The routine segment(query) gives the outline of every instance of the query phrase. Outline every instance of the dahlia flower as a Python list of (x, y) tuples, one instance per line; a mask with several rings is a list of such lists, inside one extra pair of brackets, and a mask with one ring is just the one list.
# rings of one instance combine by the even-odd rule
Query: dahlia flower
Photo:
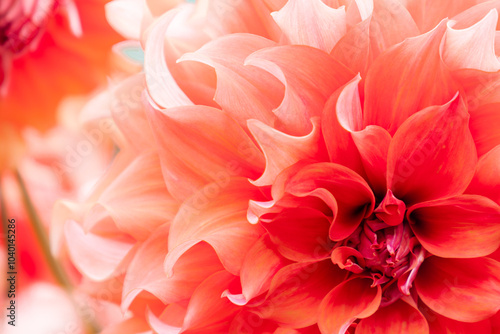
[(122, 305), (123, 321), (109, 326), (104, 333), (494, 333), (500, 331), (500, 147), (499, 124), (500, 81), (497, 37), (499, 1), (446, 1), (430, 2), (386, 0), (334, 1), (306, 0), (200, 1), (192, 3), (116, 0), (108, 5), (108, 19), (133, 45), (144, 45), (144, 68), (103, 95), (100, 102), (120, 131), (118, 155), (91, 195), (82, 203), (60, 202), (56, 207), (52, 229), (55, 251), (67, 251), (83, 277), (88, 295)]

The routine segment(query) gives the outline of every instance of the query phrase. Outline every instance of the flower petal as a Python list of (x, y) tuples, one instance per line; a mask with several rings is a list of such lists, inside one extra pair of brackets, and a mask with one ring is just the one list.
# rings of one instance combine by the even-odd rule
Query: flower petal
[[(500, 103), (493, 103), (480, 106), (471, 112), (470, 126), (470, 130), (475, 142), (479, 156), (482, 156), (498, 145), (500, 145), (500, 132), (495, 125), (500, 123), (500, 114), (498, 111), (500, 107)], [(483, 86), (479, 86), (480, 89)], [(498, 80), (497, 76), (496, 80)]]
[(230, 176), (243, 176), (251, 178), (256, 178), (261, 174), (264, 167), (264, 159), (262, 154), (242, 128), (235, 121), (222, 111), (214, 108), (202, 106), (171, 108), (165, 111), (150, 109), (148, 115), (150, 123), (158, 143), (163, 173), (167, 187), (173, 196), (183, 201), (207, 183), (214, 182), (223, 185), (228, 184)]
[(471, 68), (489, 72), (495, 72), (500, 69), (500, 63), (495, 54), (495, 30), (497, 25), (498, 13), (494, 8), (480, 21), (472, 26), (465, 29), (455, 29), (448, 25), (442, 49), (443, 60), (448, 67), (452, 70), (464, 68)]
[(359, 153), (352, 138), (351, 133), (362, 129), (362, 111), (358, 86), (361, 79), (359, 74), (345, 85), (337, 90), (329, 99), (325, 105), (322, 117), (322, 130), (323, 136), (329, 156), (331, 162), (340, 164), (350, 168), (358, 173), (363, 173), (363, 168)]
[(421, 304), (419, 307), (422, 313), (425, 314), (429, 327), (431, 334), (461, 334), (476, 333), (493, 334), (497, 332), (492, 332), (492, 327), (489, 319), (484, 320), (479, 322), (470, 323), (457, 321), (443, 316), (435, 312), (428, 308), (425, 304)]
[[(258, 179), (251, 182), (257, 186), (264, 186), (272, 184), (278, 174), (288, 167), (301, 160), (308, 159), (316, 159), (321, 160), (322, 155), (320, 143), (321, 132), (317, 117), (314, 117), (311, 122), (313, 125), (311, 132), (303, 136), (292, 136), (272, 128), (257, 120), (252, 119), (248, 120), (248, 128), (263, 152), (266, 160), (266, 164), (264, 172)], [(252, 152), (252, 146), (243, 148), (246, 151)]]
[(253, 245), (245, 256), (241, 270), (240, 277), (242, 288), (242, 293), (246, 300), (249, 301), (253, 298), (268, 290), (271, 284), (271, 281), (274, 276), (281, 268), (290, 263), (291, 262), (287, 260), (277, 252), (276, 247), (270, 240), (268, 235), (266, 234)]
[(356, 319), (368, 317), (377, 311), (381, 301), (382, 292), (380, 285), (371, 288), (372, 280), (368, 278), (355, 278), (344, 282), (333, 289), (323, 300), (320, 307), (318, 319), (318, 325), (322, 334), (335, 333), (345, 333), (347, 329)]
[(369, 125), (363, 130), (351, 133), (354, 142), (359, 152), (364, 169), (368, 182), (376, 195), (382, 198), (385, 194), (387, 189), (386, 181), (387, 167), (387, 158), (391, 140), (392, 139), (389, 133), (384, 129), (378, 126)]
[(376, 313), (360, 322), (356, 328), (356, 334), (388, 334), (411, 333), (420, 333), (425, 334), (429, 333), (429, 326), (424, 316), (418, 310), (401, 299), (386, 307), (379, 309)]
[(465, 193), (476, 194), (488, 197), (500, 205), (500, 145), (499, 145), (480, 158), (477, 165), (475, 174)]
[(213, 183), (196, 193), (182, 205), (171, 226), (169, 238), (169, 253), (165, 261), (165, 271), (170, 274), (174, 265), (182, 254), (200, 241), (205, 241), (214, 248), (222, 263), (229, 272), (238, 274), (242, 264), (244, 256), (261, 235), (263, 231), (259, 225), (249, 224), (246, 218), (249, 198), (259, 199), (260, 192), (245, 179), (239, 178), (230, 180), (225, 186)]
[(245, 65), (252, 65), (268, 71), (282, 82), (285, 86), (285, 95), (281, 104), (274, 112), (278, 118), (277, 129), (292, 135), (303, 135), (311, 131), (310, 119), (315, 116), (320, 116), (326, 101), (333, 92), (352, 78), (354, 74), (327, 54), (317, 49), (305, 46), (293, 45), (263, 49), (254, 53), (247, 58)]
[(243, 127), (246, 127), (246, 119), (257, 119), (268, 125), (273, 126), (276, 118), (272, 110), (278, 106), (283, 97), (283, 85), (274, 77), (267, 72), (252, 66), (243, 66), (246, 57), (252, 53), (263, 48), (275, 46), (274, 42), (259, 36), (247, 34), (233, 34), (216, 39), (206, 44), (194, 53), (184, 54), (178, 61), (198, 61), (214, 68), (217, 75), (217, 88), (214, 99), (221, 107)]
[[(235, 280), (236, 277), (224, 271), (221, 271), (214, 274), (201, 283), (194, 292), (189, 302), (181, 332), (191, 333), (195, 333), (195, 329), (201, 333), (205, 332), (216, 332), (216, 326), (228, 327), (230, 323), (226, 323), (239, 309), (226, 298), (221, 298), (223, 291), (228, 288), (231, 283)], [(219, 331), (221, 334), (223, 331)]]
[(172, 220), (176, 213), (179, 205), (177, 201), (173, 199), (166, 189), (158, 156), (154, 153), (137, 157), (106, 189), (99, 198), (97, 203), (103, 206), (107, 212), (113, 219), (118, 229), (132, 236), (138, 240), (143, 240), (147, 238), (153, 230), (164, 223)]
[[(337, 209), (334, 213), (335, 217), (331, 225), (329, 235), (332, 240), (340, 240), (351, 234), (357, 227), (363, 218), (370, 214), (373, 210), (375, 198), (369, 186), (360, 176), (349, 169), (343, 166), (331, 163), (318, 163), (305, 166), (292, 176), (285, 184), (286, 192), (296, 196), (304, 196), (309, 194), (318, 188), (323, 188), (335, 197)], [(273, 197), (275, 192), (273, 186)]]
[(404, 41), (407, 38), (419, 35), (419, 29), (408, 11), (398, 0), (377, 0), (373, 2), (374, 7), (372, 16), (370, 22), (370, 27), (371, 51), (375, 59), (377, 57), (383, 52), (390, 47)]
[(151, 25), (145, 48), (145, 56), (144, 65), (148, 90), (153, 100), (161, 106), (165, 108), (194, 104), (180, 88), (173, 77), (165, 61), (164, 42), (165, 34), (170, 24), (179, 11), (175, 9), (167, 12), (160, 17)]
[(409, 116), (426, 107), (445, 103), (451, 99), (458, 89), (442, 62), (439, 52), (439, 47), (446, 28), (446, 23), (444, 20), (439, 26), (429, 33), (408, 39), (390, 49), (375, 60), (367, 74), (365, 86), (364, 115), (364, 125), (378, 125), (389, 131), (392, 136), (398, 128)]
[(104, 237), (90, 233), (85, 234), (84, 230), (74, 221), (66, 221), (64, 228), (66, 239), (72, 241), (67, 243), (68, 250), (72, 260), (75, 265), (83, 274), (96, 281), (101, 281), (118, 273), (134, 252), (133, 249), (134, 243), (130, 237), (120, 236), (113, 238)]
[(446, 199), (420, 203), (410, 208), (407, 214), (413, 231), (426, 250), (435, 255), (448, 258), (471, 258), (489, 255), (497, 249), (500, 245), (500, 206), (487, 198), (475, 195), (464, 195)]
[(430, 107), (425, 109), (408, 119), (399, 129), (394, 136), (389, 148), (388, 159), (387, 184), (396, 197), (404, 201), (408, 206), (417, 202), (448, 196), (456, 195), (463, 192), (472, 178), (477, 160), (476, 150), (468, 126), (469, 117), (465, 105), (458, 93), (451, 101), (442, 106)]
[(214, 273), (223, 269), (217, 256), (211, 247), (205, 243), (199, 243), (190, 249), (180, 257), (173, 269), (174, 274), (168, 277), (163, 266), (168, 250), (168, 245), (167, 245), (169, 225), (166, 225), (159, 228), (140, 248), (128, 268), (124, 281), (122, 303), (122, 310), (126, 310), (130, 305), (136, 296), (143, 291), (149, 292), (159, 299), (165, 304), (173, 303), (188, 299), (199, 284), (209, 276)]
[(420, 268), (415, 283), (417, 291), (422, 301), (434, 311), (446, 317), (463, 322), (475, 322), (483, 320), (495, 314), (500, 308), (500, 262), (487, 258), (465, 259), (443, 259), (436, 257), (427, 258)]
[(264, 303), (255, 309), (256, 312), (266, 319), (270, 319), (286, 327), (298, 328), (310, 326), (316, 323), (316, 318), (310, 316), (317, 313), (321, 301), (328, 292), (334, 287), (341, 282), (344, 276), (344, 272), (336, 266), (332, 264), (330, 260), (320, 262), (292, 264), (281, 269), (274, 277), (268, 294)]
[(291, 44), (306, 45), (317, 48), (329, 53), (337, 42), (346, 33), (346, 14), (344, 6), (336, 9), (328, 6), (320, 0), (305, 1), (303, 0), (289, 0), (284, 7), (277, 12), (271, 14)]
[(304, 208), (290, 208), (284, 210), (274, 218), (271, 222), (262, 224), (268, 232), (272, 242), (276, 244), (279, 252), (285, 257), (294, 261), (306, 261), (323, 259), (328, 257), (332, 247), (325, 247), (326, 241), (322, 242), (323, 239), (328, 239), (328, 233), (330, 226), (330, 220), (321, 212), (316, 210)]

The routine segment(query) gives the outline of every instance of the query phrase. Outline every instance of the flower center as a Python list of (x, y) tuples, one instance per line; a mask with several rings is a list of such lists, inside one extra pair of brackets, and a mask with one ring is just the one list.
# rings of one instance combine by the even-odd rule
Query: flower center
[(363, 276), (371, 276), (373, 280), (373, 286), (382, 285), (383, 291), (382, 306), (387, 305), (395, 301), (404, 295), (409, 295), (416, 274), (425, 257), (425, 251), (418, 242), (405, 218), (406, 207), (404, 203), (393, 196), (392, 192), (389, 190), (385, 198), (370, 217), (363, 222), (354, 233), (343, 242), (341, 246), (333, 250), (332, 259), (342, 268)]

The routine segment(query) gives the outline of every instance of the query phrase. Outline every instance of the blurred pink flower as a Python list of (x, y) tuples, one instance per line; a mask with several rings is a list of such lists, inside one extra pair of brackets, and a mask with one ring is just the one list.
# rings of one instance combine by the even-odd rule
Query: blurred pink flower
[[(152, 7), (157, 2), (123, 1), (110, 2), (107, 15), (115, 29), (144, 46), (144, 72), (126, 79), (99, 100), (119, 130), (117, 141), (121, 151), (86, 202), (59, 204), (52, 226), (57, 244), (64, 240), (72, 261), (83, 275), (88, 294), (96, 296), (100, 290), (112, 291), (106, 299), (120, 304), (128, 313), (121, 324), (112, 324), (106, 333), (131, 333), (150, 330), (160, 333), (434, 333), (492, 333), (499, 330), (500, 286), (500, 211), (499, 71), (496, 37), (498, 2), (442, 1), (437, 4), (395, 0), (359, 1), (199, 1), (195, 4), (171, 2), (165, 7)], [(133, 21), (120, 21), (118, 12)]]

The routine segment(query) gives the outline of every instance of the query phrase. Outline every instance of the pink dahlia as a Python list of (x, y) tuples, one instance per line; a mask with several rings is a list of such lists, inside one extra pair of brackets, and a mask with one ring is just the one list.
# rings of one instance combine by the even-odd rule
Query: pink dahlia
[[(54, 223), (58, 243), (64, 241), (75, 266), (82, 272), (89, 295), (102, 299), (102, 291), (108, 291), (107, 301), (121, 304), (125, 320), (109, 327), (106, 333), (288, 333), (494, 333), (500, 331), (500, 210), (499, 61), (497, 55), (498, 2), (446, 1), (435, 3), (389, 0), (333, 1), (240, 1), (233, 3), (206, 0), (192, 4), (171, 2), (163, 8), (153, 1), (116, 1), (108, 8), (116, 26), (144, 45), (144, 73), (130, 77), (102, 99), (121, 133), (118, 142), (121, 150), (108, 172), (84, 204), (66, 203), (59, 205)], [(127, 27), (112, 16), (113, 9), (143, 20)]]

